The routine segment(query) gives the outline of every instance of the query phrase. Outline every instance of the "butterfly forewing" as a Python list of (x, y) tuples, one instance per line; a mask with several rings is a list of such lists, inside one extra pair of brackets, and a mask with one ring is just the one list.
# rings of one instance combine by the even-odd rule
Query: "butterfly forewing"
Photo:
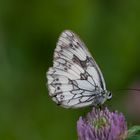
[[(102, 91), (106, 89), (104, 80), (101, 72), (98, 66), (95, 61), (90, 54), (88, 50), (84, 44), (79, 38), (77, 35), (72, 32), (68, 30), (66, 30), (60, 35), (54, 54), (53, 67), (50, 68), (47, 73), (48, 85), (49, 90), (49, 94), (56, 103), (66, 108), (75, 108), (87, 106), (91, 105), (95, 105), (101, 102), (104, 100), (102, 95), (101, 94)], [(101, 98), (99, 99), (97, 101), (97, 98)]]

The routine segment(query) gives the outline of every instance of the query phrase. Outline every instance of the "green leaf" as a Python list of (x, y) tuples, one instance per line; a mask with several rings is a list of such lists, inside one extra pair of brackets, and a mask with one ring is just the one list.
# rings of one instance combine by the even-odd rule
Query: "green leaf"
[(137, 133), (138, 133), (138, 130), (140, 133), (140, 126), (135, 126), (131, 127), (128, 131), (128, 138), (132, 137), (133, 136)]
[(140, 136), (136, 135), (134, 136), (132, 136), (126, 139), (127, 140), (140, 140)]

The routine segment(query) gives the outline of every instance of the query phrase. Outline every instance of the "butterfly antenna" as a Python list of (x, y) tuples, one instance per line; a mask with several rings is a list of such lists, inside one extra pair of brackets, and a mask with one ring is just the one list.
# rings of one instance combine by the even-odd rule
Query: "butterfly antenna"
[(140, 91), (140, 89), (137, 89), (134, 88), (130, 89), (119, 89), (116, 91)]

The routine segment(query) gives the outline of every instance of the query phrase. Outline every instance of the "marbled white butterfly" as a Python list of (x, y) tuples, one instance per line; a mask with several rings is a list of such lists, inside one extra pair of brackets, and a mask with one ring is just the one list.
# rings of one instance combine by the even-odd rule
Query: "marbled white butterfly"
[(111, 98), (112, 96), (111, 92), (107, 91), (106, 88), (105, 82), (102, 74), (97, 64), (93, 58), (84, 44), (76, 34), (71, 31), (67, 30), (66, 30), (60, 35), (54, 54), (53, 67), (49, 68), (48, 72), (46, 74), (48, 80), (47, 84), (49, 89), (49, 94), (56, 103), (66, 108), (78, 108), (87, 106), (91, 105), (95, 106), (103, 104), (106, 100)]

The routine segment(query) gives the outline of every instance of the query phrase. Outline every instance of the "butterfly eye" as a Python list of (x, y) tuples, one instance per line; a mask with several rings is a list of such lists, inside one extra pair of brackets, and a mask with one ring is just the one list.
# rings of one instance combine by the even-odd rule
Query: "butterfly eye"
[(112, 97), (112, 93), (110, 92), (109, 91), (107, 97), (108, 95), (108, 99), (111, 99)]

